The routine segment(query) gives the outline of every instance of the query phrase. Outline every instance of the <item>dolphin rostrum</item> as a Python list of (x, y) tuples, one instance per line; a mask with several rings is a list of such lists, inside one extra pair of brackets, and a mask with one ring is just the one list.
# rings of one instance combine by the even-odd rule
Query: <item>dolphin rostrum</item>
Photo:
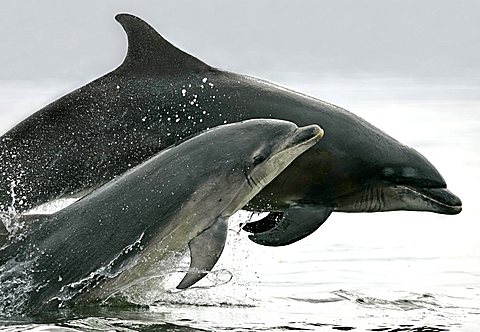
[(19, 124), (3, 136), (0, 143), (0, 203), (6, 208), (14, 191), (22, 211), (55, 198), (84, 193), (122, 173), (163, 149), (193, 134), (218, 125), (256, 118), (272, 118), (290, 121), (300, 126), (319, 124), (325, 131), (325, 139), (295, 161), (247, 205), (248, 210), (273, 212), (263, 220), (246, 226), (245, 230), (252, 232), (251, 239), (260, 244), (275, 246), (292, 243), (315, 231), (328, 217), (332, 211), (351, 212), (370, 212), (400, 210), (430, 211), (445, 214), (458, 214), (461, 210), (461, 200), (448, 191), (444, 179), (430, 162), (415, 150), (400, 143), (366, 121), (339, 107), (256, 78), (220, 70), (210, 66), (172, 45), (145, 22), (131, 14), (120, 14), (115, 17), (127, 33), (128, 51), (123, 63), (111, 72), (49, 104)]

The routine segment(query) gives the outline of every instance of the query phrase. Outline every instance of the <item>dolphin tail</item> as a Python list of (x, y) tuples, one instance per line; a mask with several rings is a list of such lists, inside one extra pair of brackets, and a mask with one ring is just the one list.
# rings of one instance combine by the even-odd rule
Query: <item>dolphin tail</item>
[(189, 270), (177, 287), (177, 289), (185, 289), (191, 286), (206, 276), (208, 271), (212, 269), (218, 260), (224, 248), (226, 240), (228, 228), (228, 218), (219, 217), (212, 226), (202, 232), (196, 237), (189, 242), (191, 261)]
[[(292, 205), (284, 212), (281, 218), (278, 218), (278, 213), (276, 220), (280, 219), (274, 227), (267, 230), (256, 228), (263, 231), (255, 234), (249, 235), (249, 239), (258, 244), (268, 246), (284, 246), (298, 241), (311, 234), (323, 224), (333, 211), (333, 208), (316, 205)], [(268, 222), (270, 225), (271, 221), (269, 218)]]

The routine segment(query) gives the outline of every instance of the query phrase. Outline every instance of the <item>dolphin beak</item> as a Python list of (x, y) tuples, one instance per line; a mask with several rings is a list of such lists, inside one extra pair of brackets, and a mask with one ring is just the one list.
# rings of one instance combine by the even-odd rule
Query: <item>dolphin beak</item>
[(424, 200), (429, 202), (434, 209), (434, 212), (445, 214), (454, 215), (460, 213), (462, 210), (462, 202), (459, 197), (458, 197), (445, 188), (412, 188), (408, 188), (412, 190), (418, 195), (424, 198)]
[(289, 147), (292, 147), (311, 143), (315, 143), (321, 139), (324, 135), (324, 130), (317, 125), (310, 125), (306, 126), (297, 128), (293, 135), (293, 136), (289, 143)]
[(462, 203), (460, 199), (445, 188), (421, 188), (408, 185), (403, 185), (387, 183), (381, 183), (367, 188), (365, 192), (357, 192), (352, 195), (348, 195), (339, 199), (338, 204), (335, 210), (342, 212), (369, 212), (392, 211), (404, 210), (411, 211), (428, 211), (436, 213), (453, 215), (462, 212)]

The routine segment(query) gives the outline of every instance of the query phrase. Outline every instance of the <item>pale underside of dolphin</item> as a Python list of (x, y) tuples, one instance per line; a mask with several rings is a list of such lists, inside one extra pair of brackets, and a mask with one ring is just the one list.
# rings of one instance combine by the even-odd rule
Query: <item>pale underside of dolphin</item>
[(257, 243), (274, 246), (290, 244), (314, 232), (333, 211), (348, 212), (371, 212), (401, 210), (429, 211), (453, 215), (461, 211), (461, 200), (447, 190), (444, 179), (430, 162), (415, 150), (403, 145), (369, 123), (342, 108), (259, 79), (220, 70), (210, 66), (172, 45), (141, 19), (129, 14), (120, 14), (115, 17), (127, 33), (128, 49), (124, 62), (113, 71), (51, 103), (15, 127), (1, 138), (0, 164), (4, 175), (0, 180), (1, 202), (5, 208), (11, 198), (10, 186), (15, 182), (16, 196), (24, 198), (24, 210), (58, 197), (87, 192), (118, 175), (165, 148), (195, 133), (221, 124), (256, 118), (273, 118), (291, 121), (301, 126), (318, 123), (325, 131), (325, 138), (294, 162), (251, 201), (246, 208), (250, 210), (272, 212), (268, 217), (244, 228), (253, 233), (250, 238)]
[[(119, 291), (124, 291), (158, 272), (162, 260), (170, 254), (181, 253), (188, 244), (191, 258), (190, 268), (176, 288), (183, 289), (190, 287), (204, 277), (214, 266), (222, 253), (227, 235), (229, 217), (244, 205), (297, 157), (317, 142), (324, 132), (316, 125), (299, 128), (291, 122), (259, 119), (216, 127), (158, 154), (97, 189), (80, 200), (57, 213), (32, 223), (28, 231), (0, 251), (0, 312), (13, 311), (20, 306), (25, 314), (72, 304), (103, 300)], [(9, 302), (12, 293), (18, 298)]]

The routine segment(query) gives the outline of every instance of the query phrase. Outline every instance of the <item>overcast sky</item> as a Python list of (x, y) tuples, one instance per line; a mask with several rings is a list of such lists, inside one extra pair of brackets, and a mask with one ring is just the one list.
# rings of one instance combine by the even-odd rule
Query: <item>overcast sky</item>
[(65, 1), (59, 0), (0, 0), (0, 80), (66, 79), (81, 82), (90, 80), (116, 67), (123, 59), (126, 49), (126, 39), (122, 29), (114, 19), (116, 13), (129, 12), (144, 18), (171, 42), (213, 66), (244, 73), (275, 79), (299, 75), (308, 81), (321, 77), (392, 77), (460, 84), (480, 84), (480, 1), (472, 0), (453, 1), (435, 0), (331, 0), (327, 1), (283, 0), (207, 0), (201, 1), (161, 0), (100, 0)]

